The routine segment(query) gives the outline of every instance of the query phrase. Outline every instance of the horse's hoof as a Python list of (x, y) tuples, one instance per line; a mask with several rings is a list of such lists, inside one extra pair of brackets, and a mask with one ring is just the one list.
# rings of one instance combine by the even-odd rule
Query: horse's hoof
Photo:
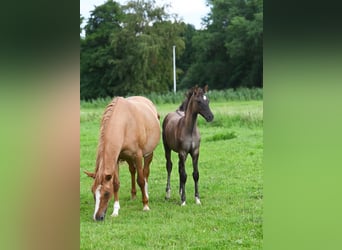
[(143, 209), (143, 211), (149, 211), (151, 209), (147, 206), (149, 205), (145, 205)]
[(115, 212), (114, 212), (110, 215), (113, 217), (117, 217), (119, 215), (118, 212), (119, 211)]
[(201, 205), (201, 202), (199, 198), (197, 197), (195, 197), (195, 200), (197, 205)]
[(115, 201), (114, 204), (114, 208), (113, 212), (111, 216), (113, 217), (117, 217), (119, 214), (120, 206), (119, 201)]
[(181, 203), (181, 206), (185, 206), (186, 205), (186, 201), (185, 201)]

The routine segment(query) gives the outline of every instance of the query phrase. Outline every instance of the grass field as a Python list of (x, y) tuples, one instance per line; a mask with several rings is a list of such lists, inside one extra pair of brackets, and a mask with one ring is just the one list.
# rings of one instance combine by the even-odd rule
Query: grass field
[[(192, 177), (191, 156), (187, 158), (186, 167), (188, 177), (186, 185), (187, 203), (185, 207), (180, 207), (180, 198), (178, 192), (179, 181), (178, 168), (178, 158), (176, 153), (172, 153), (173, 168), (171, 179), (171, 197), (170, 201), (165, 200), (166, 173), (164, 153), (161, 141), (156, 149), (150, 170), (149, 185), (149, 203), (151, 210), (147, 212), (142, 211), (141, 193), (139, 188), (136, 201), (130, 200), (130, 176), (126, 162), (120, 165), (120, 201), (121, 209), (118, 217), (112, 219), (113, 199), (108, 208), (107, 215), (104, 222), (97, 223), (93, 221), (94, 201), (91, 191), (92, 179), (83, 174), (83, 170), (93, 171), (95, 166), (96, 152), (99, 131), (100, 119), (105, 106), (95, 105), (81, 105), (80, 180), (80, 249), (262, 249), (263, 173), (262, 161), (263, 151), (263, 101), (242, 101), (224, 102), (211, 102), (210, 106), (215, 116), (213, 123), (207, 123), (201, 116), (198, 121), (202, 139), (199, 162), (199, 189), (202, 205), (196, 205), (194, 198), (194, 183)], [(176, 109), (179, 104), (158, 104), (157, 108), (162, 120), (167, 113)]]

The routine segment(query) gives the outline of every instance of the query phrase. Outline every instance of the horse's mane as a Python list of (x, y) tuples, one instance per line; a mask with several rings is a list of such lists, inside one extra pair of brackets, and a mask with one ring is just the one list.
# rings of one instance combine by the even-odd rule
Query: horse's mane
[(182, 103), (178, 108), (177, 111), (180, 111), (185, 112), (186, 110), (191, 97), (192, 97), (193, 93), (195, 89), (196, 87), (197, 89), (197, 85), (194, 87), (187, 91), (189, 92), (185, 93), (185, 99)]
[(103, 161), (102, 153), (104, 150), (104, 138), (107, 125), (109, 120), (113, 113), (115, 106), (117, 102), (118, 98), (114, 98), (111, 103), (108, 104), (104, 112), (102, 117), (100, 130), (100, 134), (97, 152), (96, 165), (95, 174), (99, 173), (98, 172), (98, 171), (102, 165)]

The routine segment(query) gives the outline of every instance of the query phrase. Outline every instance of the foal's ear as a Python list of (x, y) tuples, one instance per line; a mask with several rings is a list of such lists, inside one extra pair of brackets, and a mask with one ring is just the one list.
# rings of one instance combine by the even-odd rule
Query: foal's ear
[(205, 85), (203, 89), (205, 94), (207, 91), (208, 93), (208, 85)]
[(195, 85), (192, 89), (192, 94), (194, 94), (196, 96), (198, 93), (198, 85)]
[(95, 173), (87, 172), (89, 171), (84, 171), (84, 172), (87, 176), (92, 178), (95, 179)]

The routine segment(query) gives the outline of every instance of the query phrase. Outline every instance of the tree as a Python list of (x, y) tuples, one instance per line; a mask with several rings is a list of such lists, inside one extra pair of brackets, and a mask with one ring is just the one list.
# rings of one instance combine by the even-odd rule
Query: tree
[(227, 38), (225, 42), (225, 46), (230, 57), (235, 66), (232, 72), (233, 74), (231, 81), (234, 82), (240, 82), (240, 85), (245, 86), (255, 86), (262, 87), (262, 58), (263, 49), (262, 51), (263, 39), (263, 24), (262, 1), (258, 0), (256, 1), (244, 1), (245, 5), (243, 5), (242, 13), (231, 13), (232, 18), (229, 24), (226, 28)]
[(192, 86), (185, 85), (183, 80), (187, 73), (191, 65), (194, 61), (195, 57), (195, 49), (194, 51), (192, 40), (196, 33), (197, 32), (194, 26), (195, 25), (182, 23), (184, 27), (184, 31), (182, 35), (185, 44), (185, 48), (184, 52), (179, 58), (177, 61), (177, 67), (179, 79), (176, 81), (180, 82), (179, 87), (181, 89), (187, 88)]
[[(112, 96), (132, 94), (142, 94), (152, 92), (165, 92), (172, 88), (172, 46), (176, 44), (177, 50), (177, 55), (180, 56), (184, 49), (184, 42), (181, 36), (184, 26), (173, 17), (165, 12), (166, 6), (159, 7), (155, 5), (155, 1), (130, 1), (126, 5), (122, 6), (112, 1), (107, 1), (106, 3), (95, 8), (85, 28), (86, 34), (85, 40), (81, 45), (81, 98), (85, 99), (108, 96)], [(169, 19), (174, 18), (173, 22)]]
[(203, 84), (208, 84), (213, 88), (219, 89), (243, 86), (255, 86), (262, 87), (262, 39), (263, 29), (262, 0), (209, 0), (208, 3), (211, 7), (211, 11), (204, 20), (206, 30), (197, 31), (192, 40), (193, 49), (196, 55), (194, 60), (182, 81), (182, 86), (188, 86), (194, 83)]
[(172, 45), (177, 45), (179, 55), (184, 48), (184, 43), (180, 36), (183, 27), (176, 20), (172, 23), (169, 19), (170, 16), (165, 12), (165, 6), (159, 7), (155, 5), (155, 1), (132, 1), (127, 3), (123, 8), (125, 13), (124, 24), (124, 29), (113, 38), (112, 44), (115, 49), (116, 58), (114, 63), (120, 74), (120, 79), (114, 88), (123, 90), (125, 93), (132, 92), (136, 93), (163, 92), (170, 90), (172, 82)]
[(92, 12), (85, 28), (85, 38), (81, 45), (81, 98), (86, 99), (110, 96), (112, 95), (112, 86), (118, 78), (115, 70), (113, 67), (113, 57), (115, 56), (114, 51), (111, 45), (111, 36), (121, 31), (122, 27), (121, 26), (123, 15), (121, 7), (118, 3), (109, 0), (104, 4), (97, 7)]

